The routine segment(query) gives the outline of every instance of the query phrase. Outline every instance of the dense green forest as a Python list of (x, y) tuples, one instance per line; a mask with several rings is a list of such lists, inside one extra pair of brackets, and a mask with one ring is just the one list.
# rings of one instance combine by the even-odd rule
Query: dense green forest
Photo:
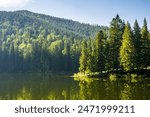
[(83, 39), (87, 39), (94, 36), (100, 29), (104, 30), (108, 30), (108, 28), (102, 26), (85, 24), (73, 21), (40, 14), (33, 13), (29, 11), (21, 11), (9, 12), (1, 11), (0, 14), (0, 72), (74, 72), (78, 71), (79, 63), (79, 58), (81, 50), (81, 43)]
[(10, 12), (0, 11), (0, 72), (73, 72), (90, 73), (97, 72), (101, 73), (106, 72), (128, 71), (148, 69), (150, 68), (150, 34), (147, 26), (147, 22), (145, 18), (142, 28), (138, 25), (138, 21), (135, 19), (133, 30), (128, 21), (126, 24), (118, 15), (114, 18), (112, 20), (109, 27), (94, 25), (85, 24), (73, 21), (40, 14), (33, 13), (28, 11), (20, 11)]
[(102, 73), (106, 74), (107, 73), (133, 73), (133, 72), (137, 73), (141, 72), (144, 73), (144, 72), (149, 70), (150, 68), (150, 34), (147, 25), (146, 17), (144, 21), (142, 28), (140, 28), (140, 27), (137, 20), (136, 19), (132, 30), (129, 22), (125, 23), (122, 19), (121, 20), (118, 14), (116, 17), (112, 19), (109, 29), (108, 33), (107, 33), (102, 30), (99, 31), (95, 39), (86, 41), (86, 40), (82, 42), (80, 61), (80, 69), (79, 67), (80, 72), (85, 74), (94, 73), (102, 74)]

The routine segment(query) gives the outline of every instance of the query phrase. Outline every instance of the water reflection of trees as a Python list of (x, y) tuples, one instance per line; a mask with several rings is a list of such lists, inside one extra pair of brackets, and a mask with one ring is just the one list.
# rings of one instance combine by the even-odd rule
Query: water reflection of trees
[(131, 100), (132, 98), (132, 87), (128, 84), (124, 84), (124, 87), (122, 91), (121, 89), (120, 98), (120, 99), (125, 100)]
[(21, 75), (23, 74), (18, 74), (16, 75), (5, 75), (0, 77), (1, 80), (0, 85), (0, 99), (19, 99), (24, 100), (28, 99), (41, 100), (55, 100), (62, 99), (67, 100), (71, 99), (74, 100), (78, 99), (95, 100), (105, 99), (106, 100), (111, 99), (115, 100), (116, 99), (150, 99), (150, 86), (149, 88), (150, 81), (149, 79), (140, 81), (132, 82), (132, 80), (120, 79), (114, 80), (112, 81), (106, 78), (70, 78), (62, 76), (52, 76), (48, 74), (47, 75), (39, 74), (27, 74)]
[(47, 100), (49, 99), (54, 100), (63, 99), (76, 99), (80, 96), (78, 96), (78, 92), (79, 86), (78, 88), (77, 82), (74, 81), (73, 78), (64, 78), (64, 76), (62, 76), (58, 75), (58, 76), (47, 74), (12, 74), (10, 75), (5, 75), (2, 77), (0, 77), (0, 79), (4, 82), (0, 82), (0, 99), (11, 99), (28, 100), (32, 99), (37, 100)]
[[(85, 79), (81, 78), (83, 79), (78, 79), (79, 83), (79, 87), (80, 87), (79, 93), (81, 97), (81, 99), (93, 99), (97, 100), (102, 99), (118, 99), (118, 92), (119, 94), (118, 83), (116, 82), (112, 82), (107, 79), (108, 80), (101, 78), (103, 79), (83, 78)], [(76, 79), (77, 81), (77, 78)]]
[(148, 87), (144, 86), (148, 83), (146, 82), (141, 82), (141, 80), (134, 82), (132, 82), (132, 80), (127, 81), (124, 79), (119, 79), (115, 81), (112, 81), (108, 79), (100, 78), (102, 79), (85, 78), (74, 78), (75, 80), (79, 82), (79, 87), (80, 87), (79, 91), (80, 99), (95, 99), (110, 100), (108, 99), (114, 100), (118, 99), (125, 100), (131, 100), (136, 99), (134, 100), (141, 99), (150, 99), (150, 95)]
[(31, 89), (22, 88), (18, 94), (16, 99), (19, 100), (31, 100), (32, 98), (32, 94), (30, 90)]

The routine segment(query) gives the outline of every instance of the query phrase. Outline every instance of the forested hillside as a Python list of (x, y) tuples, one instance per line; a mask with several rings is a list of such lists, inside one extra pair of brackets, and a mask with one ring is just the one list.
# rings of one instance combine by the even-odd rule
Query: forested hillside
[(73, 21), (41, 14), (33, 13), (29, 11), (20, 11), (10, 12), (0, 11), (0, 72), (73, 72), (78, 71), (79, 63), (79, 58), (81, 50), (81, 43), (83, 39), (87, 40), (91, 37), (92, 39), (99, 30), (104, 30), (107, 32), (108, 28), (107, 27), (85, 24)]
[(89, 25), (73, 21), (40, 14), (33, 13), (28, 11), (21, 11), (9, 12), (1, 11), (0, 14), (0, 72), (75, 72), (80, 71), (80, 73), (96, 73), (94, 72), (103, 73), (116, 72), (120, 71), (127, 72), (146, 70), (150, 69), (150, 33), (147, 24), (146, 18), (144, 19), (142, 28), (140, 27), (137, 20), (135, 21), (133, 29), (128, 21), (127, 23), (123, 20), (118, 15), (114, 18), (112, 20), (109, 27)]

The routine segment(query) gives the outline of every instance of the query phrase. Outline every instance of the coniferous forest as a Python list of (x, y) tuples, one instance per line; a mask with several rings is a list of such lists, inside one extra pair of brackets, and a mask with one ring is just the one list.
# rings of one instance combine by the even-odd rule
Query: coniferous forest
[(132, 24), (123, 20), (117, 15), (112, 20), (109, 27), (105, 26), (91, 25), (77, 22), (73, 21), (40, 14), (33, 13), (29, 11), (21, 11), (9, 12), (1, 11), (0, 14), (0, 72), (12, 73), (27, 72), (65, 72), (69, 72), (73, 73), (77, 72), (84, 73), (93, 73), (97, 72), (101, 73), (118, 72), (131, 72), (148, 71), (150, 68), (150, 32), (148, 28), (146, 18), (143, 21), (143, 25), (144, 26), (140, 27), (136, 19), (134, 24)]
[(87, 24), (83, 24), (69, 20), (62, 19), (44, 15), (34, 13), (27, 11), (5, 12), (0, 11), (0, 72), (73, 72), (78, 71), (79, 63), (79, 58), (81, 50), (81, 43), (83, 39), (87, 39), (94, 36), (98, 30), (102, 29), (107, 30), (107, 27), (101, 27), (97, 25), (93, 26)]
[(80, 61), (80, 67), (79, 69), (81, 73), (91, 73), (95, 72), (104, 73), (130, 73), (134, 72), (137, 73), (141, 73), (143, 74), (150, 69), (150, 34), (147, 26), (147, 22), (145, 18), (143, 22), (144, 22), (142, 27), (140, 27), (137, 20), (136, 19), (133, 28), (131, 26), (129, 22), (125, 23), (124, 21), (120, 19), (119, 15), (116, 16), (116, 17), (111, 20), (110, 26), (107, 32), (100, 30), (97, 34), (95, 39), (86, 41), (85, 39), (82, 43)]

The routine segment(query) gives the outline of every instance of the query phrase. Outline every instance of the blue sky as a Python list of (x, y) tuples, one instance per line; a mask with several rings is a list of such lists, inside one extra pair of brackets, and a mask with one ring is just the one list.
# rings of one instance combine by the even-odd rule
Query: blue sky
[(20, 10), (24, 9), (25, 10), (29, 10), (35, 12), (42, 13), (58, 17), (69, 19), (86, 23), (94, 24), (105, 25), (109, 26), (110, 22), (114, 16), (115, 17), (119, 13), (120, 17), (126, 21), (129, 21), (133, 26), (133, 24), (136, 18), (137, 19), (140, 25), (141, 26), (142, 26), (144, 17), (147, 19), (149, 28), (150, 28), (150, 0), (0, 0), (0, 10), (5, 10), (9, 11)]

